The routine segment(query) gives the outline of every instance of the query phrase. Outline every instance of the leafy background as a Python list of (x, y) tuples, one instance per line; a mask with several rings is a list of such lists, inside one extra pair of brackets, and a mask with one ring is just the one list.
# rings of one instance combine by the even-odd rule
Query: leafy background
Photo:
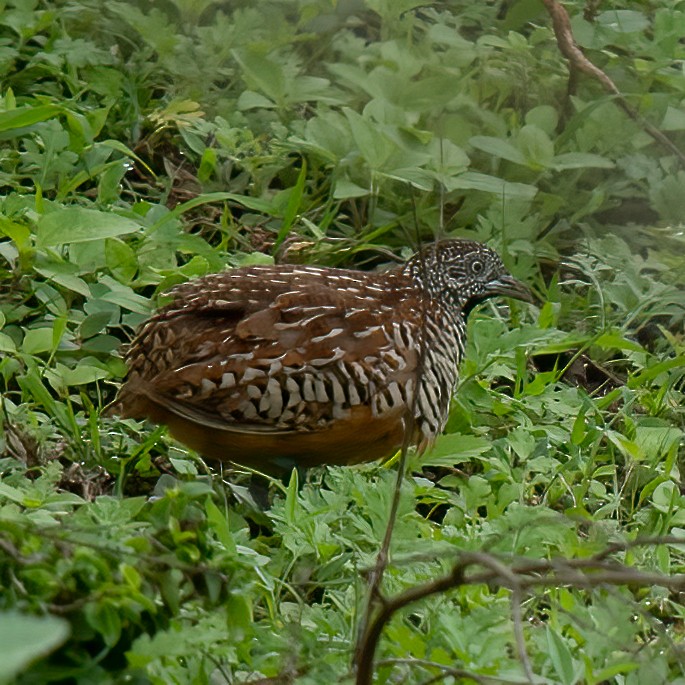
[[(659, 145), (588, 76), (570, 78), (542, 1), (416, 3), (381, 0), (160, 0), (155, 2), (6, 0), (0, 15), (0, 373), (2, 384), (0, 459), (0, 681), (94, 683), (350, 683), (355, 632), (366, 602), (364, 570), (373, 565), (387, 521), (395, 471), (383, 465), (315, 470), (301, 483), (269, 483), (268, 504), (255, 503), (245, 474), (209, 467), (157, 428), (101, 415), (125, 372), (120, 350), (166, 289), (179, 281), (232, 266), (286, 260), (372, 269), (409, 255), (420, 241), (453, 234), (487, 241), (498, 249), (514, 274), (532, 284), (544, 305), (490, 303), (471, 316), (468, 352), (447, 433), (405, 481), (384, 589), (390, 595), (446, 572), (461, 551), (487, 551), (502, 560), (586, 558), (616, 544), (612, 558), (639, 572), (682, 573), (685, 547), (670, 537), (657, 544), (634, 544), (642, 538), (685, 535), (681, 470), (684, 453), (685, 171), (673, 152)], [(523, 598), (521, 631), (537, 683), (685, 683), (682, 593), (650, 585), (584, 588), (581, 583), (541, 589)], [(377, 682), (528, 682), (516, 647), (511, 593), (495, 585), (473, 584), (431, 598), (393, 616), (378, 651)], [(576, 39), (591, 61), (606, 72), (640, 115), (685, 150), (685, 1), (566, 1)]]

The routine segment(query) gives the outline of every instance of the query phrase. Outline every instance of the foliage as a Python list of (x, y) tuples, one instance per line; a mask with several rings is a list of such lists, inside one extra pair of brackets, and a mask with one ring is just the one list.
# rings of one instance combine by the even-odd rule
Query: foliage
[[(284, 683), (350, 682), (355, 631), (366, 600), (364, 570), (372, 566), (386, 527), (394, 470), (381, 465), (315, 471), (304, 484), (270, 482), (270, 503), (257, 505), (242, 473), (213, 473), (159, 429), (102, 415), (124, 372), (119, 349), (169, 286), (232, 265), (280, 259), (373, 268), (436, 234), (469, 236), (494, 243), (516, 275), (535, 285), (542, 307), (489, 305), (471, 316), (468, 354), (447, 432), (405, 481), (385, 589), (393, 594), (448, 570), (461, 550), (486, 550), (503, 558), (584, 558), (641, 537), (685, 534), (681, 468), (684, 454), (685, 170), (586, 76), (571, 87), (543, 5), (535, 0), (427, 4), (373, 0), (189, 1), (8, 0), (0, 17), (0, 184), (0, 366), (3, 424), (0, 442), (0, 642), (9, 650), (0, 665), (0, 682), (240, 683), (282, 676)], [(682, 652), (683, 608), (678, 595), (656, 587), (544, 588), (523, 601), (523, 633), (533, 669), (542, 683), (685, 683)], [(510, 592), (478, 583), (432, 598), (394, 617), (381, 644), (377, 682), (425, 682), (453, 667), (470, 672), (482, 682), (525, 681), (515, 646)], [(681, 40), (685, 2), (569, 1), (576, 41), (644, 116), (685, 150)], [(612, 557), (639, 571), (683, 572), (685, 548), (674, 541), (616, 551)]]

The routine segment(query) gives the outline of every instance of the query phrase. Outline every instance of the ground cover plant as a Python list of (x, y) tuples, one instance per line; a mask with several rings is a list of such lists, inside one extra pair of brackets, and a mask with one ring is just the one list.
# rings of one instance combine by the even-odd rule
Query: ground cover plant
[(158, 1), (6, 0), (0, 12), (0, 418), (0, 683), (353, 683), (360, 622), (369, 606), (368, 578), (385, 535), (395, 482), (396, 464), (319, 469), (285, 483), (265, 480), (261, 498), (250, 487), (250, 474), (206, 464), (155, 426), (105, 415), (125, 371), (120, 349), (173, 284), (226, 267), (279, 260), (374, 269), (407, 257), (420, 242), (450, 235), (486, 240), (539, 296), (539, 304), (487, 303), (470, 318), (468, 351), (446, 433), (421, 461), (410, 454), (381, 591), (389, 603), (369, 665), (377, 683), (685, 683), (683, 584), (685, 517), (683, 488), (685, 359), (685, 109), (685, 1), (568, 0), (569, 25), (559, 25), (558, 3), (529, 1), (419, 3), (366, 0)]

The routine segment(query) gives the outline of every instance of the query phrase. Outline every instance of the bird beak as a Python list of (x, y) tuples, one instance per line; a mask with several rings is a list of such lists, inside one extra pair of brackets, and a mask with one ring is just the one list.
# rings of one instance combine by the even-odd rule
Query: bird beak
[(487, 295), (501, 295), (530, 303), (534, 303), (535, 301), (532, 293), (528, 286), (508, 274), (501, 276), (487, 285)]

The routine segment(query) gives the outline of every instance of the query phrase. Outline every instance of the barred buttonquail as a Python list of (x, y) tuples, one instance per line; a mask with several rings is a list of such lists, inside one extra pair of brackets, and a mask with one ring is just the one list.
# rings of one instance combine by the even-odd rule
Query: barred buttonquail
[[(405, 265), (383, 273), (287, 265), (246, 267), (193, 280), (172, 289), (173, 301), (145, 322), (125, 355), (130, 370), (114, 406), (123, 417), (144, 418), (168, 425), (173, 436), (208, 458), (238, 462), (270, 473), (322, 464), (351, 464), (389, 456), (403, 443), (405, 423), (413, 423), (412, 443), (424, 448), (443, 430), (465, 345), (466, 317), (477, 303), (498, 294), (529, 301), (529, 289), (509, 275), (496, 253), (480, 243), (451, 239), (436, 243), (416, 254)], [(414, 407), (415, 422), (407, 422), (408, 407)]]

